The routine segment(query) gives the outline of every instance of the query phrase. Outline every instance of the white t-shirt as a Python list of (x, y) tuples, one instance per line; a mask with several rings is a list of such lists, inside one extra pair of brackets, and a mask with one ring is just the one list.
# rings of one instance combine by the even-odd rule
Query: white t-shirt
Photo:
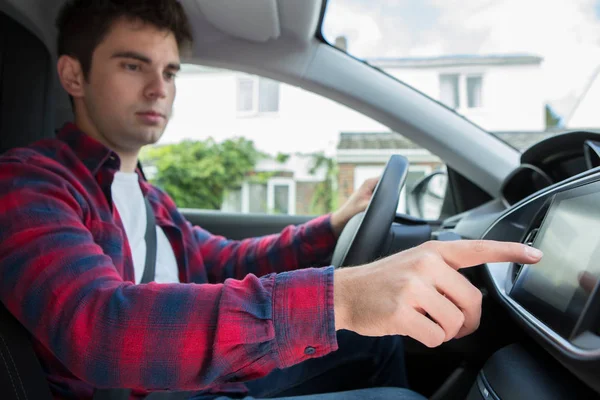
[[(116, 172), (111, 188), (113, 202), (117, 209), (123, 223), (132, 254), (135, 274), (135, 281), (138, 285), (143, 277), (146, 255), (146, 246), (145, 237), (147, 221), (145, 201), (142, 193), (137, 173)], [(173, 250), (165, 234), (160, 227), (156, 225), (157, 233), (157, 249), (155, 277), (154, 281), (158, 283), (179, 283), (177, 263)]]

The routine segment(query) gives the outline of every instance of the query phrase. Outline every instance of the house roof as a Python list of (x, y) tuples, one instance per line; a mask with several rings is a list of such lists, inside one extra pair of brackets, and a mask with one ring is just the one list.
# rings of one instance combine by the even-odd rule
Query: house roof
[[(340, 140), (337, 147), (338, 150), (348, 150), (367, 149), (371, 150), (378, 149), (417, 149), (422, 148), (396, 132), (379, 132), (375, 133), (361, 132), (342, 132), (340, 136)], [(544, 139), (562, 133), (558, 131), (541, 132), (537, 131), (523, 132), (514, 132), (490, 132), (495, 136), (507, 143), (518, 150), (523, 151), (532, 145)]]
[(418, 149), (420, 147), (401, 135), (393, 132), (371, 133), (350, 133), (342, 132), (340, 136), (340, 141), (337, 148), (339, 150), (364, 149)]
[(540, 65), (544, 58), (535, 55), (527, 54), (502, 54), (476, 55), (460, 54), (458, 55), (452, 55), (433, 57), (418, 57), (396, 58), (373, 58), (365, 60), (372, 65), (381, 68), (421, 68), (434, 67), (457, 66), (488, 65)]

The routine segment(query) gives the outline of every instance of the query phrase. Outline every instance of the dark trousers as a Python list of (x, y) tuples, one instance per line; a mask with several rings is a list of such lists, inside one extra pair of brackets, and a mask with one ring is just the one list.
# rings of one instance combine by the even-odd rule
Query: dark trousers
[[(346, 399), (377, 400), (381, 399), (422, 400), (423, 397), (406, 389), (407, 384), (402, 336), (389, 336), (378, 338), (364, 337), (349, 331), (340, 331), (337, 335), (339, 349), (323, 357), (312, 359), (283, 370), (275, 370), (265, 377), (257, 380), (245, 382), (249, 389), (248, 396), (244, 400), (267, 398), (286, 399), (290, 397), (301, 396), (301, 400), (331, 400)], [(223, 396), (199, 397), (199, 399), (225, 400), (230, 398)]]

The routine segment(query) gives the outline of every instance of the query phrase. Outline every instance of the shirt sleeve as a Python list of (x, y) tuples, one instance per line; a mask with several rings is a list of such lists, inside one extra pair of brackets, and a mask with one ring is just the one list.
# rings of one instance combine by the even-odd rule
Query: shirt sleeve
[(291, 225), (285, 228), (282, 233), (238, 241), (215, 235), (197, 226), (190, 227), (201, 254), (210, 282), (221, 282), (228, 278), (241, 279), (248, 274), (263, 276), (270, 273), (277, 273), (313, 267), (320, 267), (329, 265), (337, 239), (333, 231), (331, 223), (331, 215), (325, 215), (298, 226)]
[(121, 241), (102, 227), (89, 228), (89, 215), (80, 186), (41, 162), (4, 159), (0, 164), (0, 269), (0, 299), (12, 314), (75, 376), (98, 388), (118, 387), (145, 390), (202, 390), (221, 383), (254, 379), (264, 376), (275, 368), (283, 368), (313, 357), (320, 357), (337, 349), (333, 308), (333, 271), (331, 267), (307, 269), (279, 274), (269, 274), (260, 278), (250, 274), (239, 280), (229, 279), (217, 284), (155, 284), (135, 285), (122, 279), (105, 248), (121, 246)]

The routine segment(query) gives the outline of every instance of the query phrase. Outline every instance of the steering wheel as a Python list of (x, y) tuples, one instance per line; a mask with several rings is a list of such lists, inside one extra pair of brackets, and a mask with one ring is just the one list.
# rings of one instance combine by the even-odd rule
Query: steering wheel
[(379, 251), (387, 236), (396, 214), (401, 190), (405, 183), (409, 165), (408, 159), (399, 155), (392, 155), (388, 161), (384, 171), (374, 191), (366, 210), (354, 216), (346, 225), (339, 238), (335, 248), (331, 264), (336, 267), (357, 266), (371, 261), (379, 255)]

